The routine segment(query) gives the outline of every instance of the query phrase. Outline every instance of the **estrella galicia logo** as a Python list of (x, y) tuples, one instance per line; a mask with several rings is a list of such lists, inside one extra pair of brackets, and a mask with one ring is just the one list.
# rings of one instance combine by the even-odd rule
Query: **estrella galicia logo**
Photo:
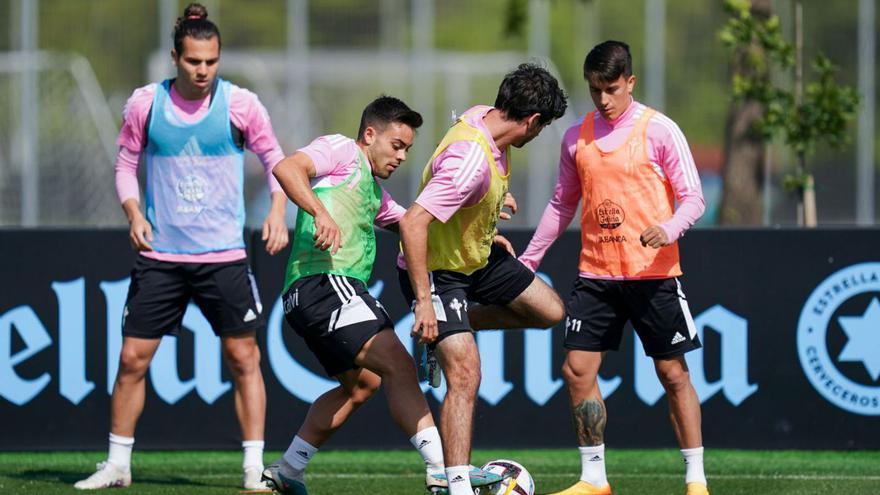
[(802, 309), (798, 324), (797, 339), (799, 358), (803, 369), (812, 386), (827, 400), (838, 407), (856, 414), (874, 416), (880, 415), (880, 328), (880, 262), (869, 262), (850, 266), (833, 273), (814, 289)]
[(625, 221), (625, 213), (622, 207), (608, 199), (606, 199), (597, 207), (596, 212), (598, 222), (601, 228), (606, 229), (614, 229), (620, 226)]

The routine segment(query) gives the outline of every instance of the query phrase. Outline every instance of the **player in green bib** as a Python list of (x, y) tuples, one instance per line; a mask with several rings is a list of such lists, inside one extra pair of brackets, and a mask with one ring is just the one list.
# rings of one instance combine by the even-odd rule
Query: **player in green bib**
[(316, 245), (315, 238), (319, 229), (315, 217), (301, 210), (297, 216), (293, 239), (291, 255), (287, 264), (284, 291), (301, 278), (323, 274), (332, 274), (356, 279), (366, 284), (371, 274), (376, 250), (375, 236), (373, 227), (382, 202), (382, 187), (374, 180), (369, 180), (372, 172), (366, 156), (361, 148), (356, 147), (356, 161), (351, 171), (343, 181), (335, 185), (316, 186), (311, 191), (338, 226), (338, 242), (332, 251)]
[[(405, 159), (422, 117), (397, 98), (382, 96), (365, 107), (356, 141), (339, 134), (320, 137), (277, 164), (272, 172), (286, 193), (299, 207), (289, 262), (286, 269), (283, 303), (286, 319), (318, 359), (328, 375), (338, 380), (340, 385), (317, 398), (283, 457), (264, 470), (263, 478), (282, 493), (305, 495), (304, 470), (316, 452), (345, 421), (384, 384), (391, 415), (425, 460), (427, 488), (446, 488), (441, 439), (418, 383), (414, 363), (393, 330), (394, 325), (380, 302), (366, 291), (376, 253), (374, 225), (394, 230), (405, 212), (383, 189), (376, 179), (387, 179)], [(494, 475), (478, 477), (474, 479), (484, 484), (501, 479)]]

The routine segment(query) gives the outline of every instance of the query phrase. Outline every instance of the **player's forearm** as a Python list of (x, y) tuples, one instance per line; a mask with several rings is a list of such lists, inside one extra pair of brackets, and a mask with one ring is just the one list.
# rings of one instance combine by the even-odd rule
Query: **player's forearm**
[(300, 208), (314, 217), (320, 213), (326, 213), (326, 209), (314, 193), (310, 185), (308, 167), (299, 160), (300, 153), (282, 160), (273, 169), (273, 175), (278, 181), (286, 196)]
[(273, 176), (272, 170), (275, 165), (286, 157), (278, 141), (266, 109), (255, 94), (243, 88), (235, 88), (230, 94), (230, 122), (241, 131), (245, 139), (245, 148), (256, 154), (263, 166), (270, 192), (282, 192), (281, 188)]
[(279, 190), (279, 191), (271, 193), (271, 204), (270, 208), (269, 215), (279, 215), (283, 217), (286, 211), (286, 207), (288, 199), (286, 195), (283, 191)]
[(696, 223), (705, 211), (705, 203), (702, 194), (696, 193), (682, 196), (680, 203), (673, 216), (673, 217), (660, 225), (665, 231), (669, 243), (675, 242), (691, 227)]
[(130, 199), (134, 199), (139, 202), (139, 187), (137, 174), (139, 155), (130, 151), (124, 147), (120, 147), (117, 154), (115, 168), (115, 184), (118, 198), (121, 204)]
[(427, 268), (427, 225), (420, 225), (422, 222), (416, 222), (406, 216), (399, 222), (400, 233), (404, 256), (407, 264), (407, 270), (414, 293), (416, 302), (429, 302), (431, 298), (430, 283)]
[(284, 159), (285, 157), (280, 147), (257, 154), (264, 167), (265, 175), (270, 193), (283, 193), (282, 188), (273, 174), (274, 166)]
[(576, 201), (573, 208), (566, 206), (561, 208), (562, 204), (557, 201), (551, 201), (545, 209), (534, 235), (526, 249), (518, 259), (533, 271), (537, 270), (546, 252), (565, 230), (571, 221), (576, 211), (577, 203)]
[(140, 206), (138, 200), (134, 198), (129, 198), (122, 203), (122, 207), (130, 224), (136, 219), (144, 217), (140, 210)]

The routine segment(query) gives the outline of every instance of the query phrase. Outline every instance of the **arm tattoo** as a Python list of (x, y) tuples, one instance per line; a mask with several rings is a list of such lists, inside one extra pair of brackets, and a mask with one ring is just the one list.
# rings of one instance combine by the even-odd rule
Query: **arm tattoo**
[(578, 440), (581, 446), (592, 446), (604, 443), (604, 432), (607, 418), (604, 404), (601, 399), (587, 399), (572, 407), (572, 415)]

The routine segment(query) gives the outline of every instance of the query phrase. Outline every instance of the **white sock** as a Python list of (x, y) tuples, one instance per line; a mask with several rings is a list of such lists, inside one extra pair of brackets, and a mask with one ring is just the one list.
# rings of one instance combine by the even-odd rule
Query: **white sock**
[(445, 470), (447, 478), (449, 495), (473, 495), (474, 491), (470, 484), (469, 471), (471, 469), (469, 465), (461, 465), (459, 466), (446, 467)]
[(584, 481), (596, 487), (603, 487), (608, 484), (606, 476), (604, 452), (605, 448), (604, 443), (596, 446), (591, 446), (579, 447), (582, 470), (580, 480)]
[(698, 448), (684, 449), (680, 449), (686, 466), (686, 483), (697, 482), (707, 484), (707, 481), (704, 472), (703, 456), (704, 450), (703, 446)]
[(410, 438), (410, 442), (418, 451), (425, 463), (428, 474), (435, 474), (442, 473), (444, 469), (444, 463), (441, 439), (437, 428), (433, 426), (424, 429), (418, 432)]
[(307, 442), (297, 435), (293, 440), (283, 457), (286, 462), (293, 467), (296, 477), (294, 478), (302, 482), (301, 478), (308, 464), (318, 449)]
[(263, 469), (263, 462), (264, 440), (247, 440), (242, 442), (243, 454), (243, 469), (246, 470), (249, 468), (258, 468), (261, 472)]
[(131, 457), (134, 441), (134, 437), (124, 437), (110, 433), (109, 438), (108, 461), (124, 471), (130, 471)]

